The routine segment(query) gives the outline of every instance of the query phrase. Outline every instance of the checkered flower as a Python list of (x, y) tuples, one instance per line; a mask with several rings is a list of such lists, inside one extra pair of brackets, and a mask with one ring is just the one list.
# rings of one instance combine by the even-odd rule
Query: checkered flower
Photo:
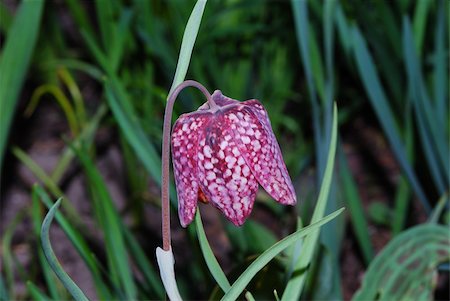
[(216, 90), (211, 97), (216, 106), (203, 105), (197, 111), (181, 115), (174, 125), (172, 133), (172, 154), (179, 208), (179, 217), (183, 228), (191, 223), (194, 217), (198, 200), (209, 201), (216, 207), (232, 222), (238, 226), (243, 224), (252, 211), (259, 183), (277, 202), (287, 205), (294, 205), (296, 201), (296, 195), (265, 109), (259, 101), (254, 99), (240, 102), (224, 96), (220, 91)]

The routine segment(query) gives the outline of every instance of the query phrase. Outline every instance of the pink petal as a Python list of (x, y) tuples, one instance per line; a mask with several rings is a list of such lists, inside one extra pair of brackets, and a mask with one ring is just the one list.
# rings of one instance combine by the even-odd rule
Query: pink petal
[(274, 199), (282, 204), (292, 205), (296, 203), (296, 195), (293, 187), (292, 182), (282, 157), (281, 151), (270, 124), (267, 113), (261, 104), (256, 100), (243, 101), (237, 110), (230, 110), (226, 113), (225, 118), (229, 118), (237, 128), (233, 132), (234, 138), (238, 142), (239, 148), (251, 170), (260, 184)]
[(219, 106), (223, 107), (228, 105), (239, 104), (240, 102), (231, 98), (228, 97), (222, 94), (220, 90), (215, 90), (213, 94), (212, 93), (212, 97), (215, 103)]
[(237, 146), (235, 141), (232, 137), (229, 121), (224, 119), (222, 113), (218, 112), (200, 135), (199, 139), (198, 158), (199, 184), (202, 190), (213, 205), (223, 212), (226, 217), (237, 226), (242, 225), (250, 214), (252, 209), (258, 187), (257, 181), (247, 165)]
[(178, 197), (178, 211), (181, 224), (184, 228), (193, 221), (196, 210), (198, 195), (198, 176), (197, 159), (198, 137), (199, 128), (207, 122), (206, 119), (211, 115), (206, 113), (200, 114), (186, 114), (181, 116), (177, 121), (173, 127), (172, 136), (172, 156), (176, 186)]

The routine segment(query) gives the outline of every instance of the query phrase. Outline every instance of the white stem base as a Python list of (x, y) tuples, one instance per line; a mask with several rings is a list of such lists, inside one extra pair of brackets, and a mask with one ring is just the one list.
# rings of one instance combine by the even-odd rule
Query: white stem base
[(182, 301), (181, 297), (178, 290), (177, 285), (175, 278), (174, 267), (174, 263), (175, 263), (173, 254), (171, 248), (168, 252), (158, 247), (156, 250), (156, 255), (162, 281), (168, 296), (171, 301)]

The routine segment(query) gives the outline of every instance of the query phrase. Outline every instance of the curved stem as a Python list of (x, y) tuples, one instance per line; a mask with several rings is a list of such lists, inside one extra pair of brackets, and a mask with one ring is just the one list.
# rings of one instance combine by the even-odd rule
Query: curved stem
[(187, 80), (177, 86), (169, 96), (166, 106), (165, 111), (163, 129), (162, 159), (162, 186), (161, 190), (162, 212), (162, 229), (163, 249), (166, 251), (170, 250), (171, 241), (170, 232), (170, 207), (169, 194), (170, 190), (169, 179), (170, 150), (171, 120), (174, 103), (178, 95), (184, 88), (192, 86), (200, 90), (206, 97), (211, 109), (212, 109), (218, 106), (213, 100), (210, 93), (204, 86), (197, 82), (192, 80)]

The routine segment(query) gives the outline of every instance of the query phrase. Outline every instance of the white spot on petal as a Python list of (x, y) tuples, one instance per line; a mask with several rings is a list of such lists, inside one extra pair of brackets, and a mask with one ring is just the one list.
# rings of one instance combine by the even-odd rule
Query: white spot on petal
[(234, 147), (232, 151), (232, 153), (236, 156), (240, 156), (240, 153), (238, 149), (236, 148), (238, 147)]
[(215, 179), (216, 177), (215, 173), (211, 171), (208, 171), (206, 178), (206, 179), (210, 181)]
[(246, 165), (245, 165), (242, 170), (242, 173), (244, 176), (245, 177), (249, 176), (250, 172), (250, 170), (248, 166)]
[(210, 149), (209, 145), (205, 145), (207, 146), (204, 146), (203, 151), (204, 155), (208, 158), (211, 158), (212, 152), (211, 147)]
[(246, 144), (250, 143), (250, 138), (247, 136), (242, 136), (241, 138), (243, 143)]

